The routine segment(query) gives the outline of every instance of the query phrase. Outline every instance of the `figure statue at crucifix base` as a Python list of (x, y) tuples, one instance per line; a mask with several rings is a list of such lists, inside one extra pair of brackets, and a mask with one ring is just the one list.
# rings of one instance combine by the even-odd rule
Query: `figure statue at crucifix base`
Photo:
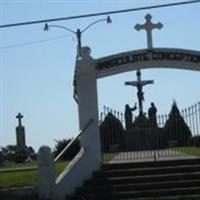
[(154, 127), (158, 127), (157, 122), (157, 116), (156, 118), (157, 109), (154, 104), (152, 101), (151, 106), (148, 111), (148, 115), (150, 123), (151, 126)]
[(131, 129), (133, 120), (132, 117), (133, 119), (132, 114), (132, 112), (136, 110), (137, 109), (137, 105), (136, 102), (133, 108), (131, 108), (128, 103), (127, 105), (126, 103), (125, 108), (125, 117), (124, 115), (125, 119), (125, 124), (126, 130)]

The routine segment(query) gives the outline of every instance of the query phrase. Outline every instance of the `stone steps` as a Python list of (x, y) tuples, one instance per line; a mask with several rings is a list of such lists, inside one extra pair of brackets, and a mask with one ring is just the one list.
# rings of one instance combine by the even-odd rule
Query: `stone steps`
[(77, 200), (81, 199), (85, 195), (91, 195), (92, 199), (99, 200), (128, 200), (157, 199), (165, 197), (170, 197), (194, 195), (200, 195), (200, 159), (190, 159), (186, 160), (166, 161), (152, 162), (130, 163), (109, 164), (103, 165), (100, 171), (94, 173), (92, 179), (85, 181), (83, 187), (77, 189), (73, 196), (68, 196), (66, 200)]

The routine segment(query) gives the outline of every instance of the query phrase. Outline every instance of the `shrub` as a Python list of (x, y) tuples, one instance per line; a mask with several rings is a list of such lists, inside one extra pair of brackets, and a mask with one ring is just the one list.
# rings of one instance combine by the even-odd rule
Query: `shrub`
[(102, 150), (105, 152), (111, 152), (109, 151), (113, 148), (115, 148), (119, 150), (124, 142), (125, 130), (124, 132), (123, 126), (120, 121), (120, 120), (116, 118), (113, 114), (109, 112), (102, 123), (101, 122), (100, 128), (101, 146)]
[[(67, 151), (68, 152), (65, 152), (63, 156), (60, 158), (66, 160), (70, 160), (74, 158), (74, 157), (80, 150), (80, 141), (78, 140), (76, 140)], [(56, 141), (55, 150), (54, 148), (54, 153), (55, 157), (59, 155), (59, 154), (67, 145), (68, 144), (70, 143), (72, 139), (64, 139)]]
[(190, 142), (189, 142), (191, 146), (193, 146), (200, 147), (200, 135), (196, 136), (193, 136), (190, 140)]
[(181, 115), (179, 110), (175, 102), (174, 102), (172, 106), (172, 108), (169, 115), (169, 118), (166, 123), (164, 127), (164, 131), (165, 137), (168, 142), (171, 141), (177, 141), (177, 146), (181, 146), (188, 145), (188, 140), (191, 138), (192, 134), (188, 126)]
[(26, 160), (28, 156), (26, 151), (24, 150), (20, 150), (16, 151), (14, 160), (16, 164), (17, 163), (22, 163), (26, 161), (24, 160)]
[(4, 157), (1, 151), (0, 152), (0, 166), (2, 166), (4, 162)]

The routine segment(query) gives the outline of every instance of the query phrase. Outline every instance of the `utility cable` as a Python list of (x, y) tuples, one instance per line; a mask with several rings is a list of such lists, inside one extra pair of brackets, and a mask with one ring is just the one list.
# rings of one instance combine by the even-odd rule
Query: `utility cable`
[(51, 22), (58, 21), (69, 20), (82, 18), (93, 17), (103, 15), (109, 15), (123, 13), (138, 11), (142, 10), (146, 10), (160, 8), (176, 6), (184, 5), (189, 4), (200, 3), (200, 0), (193, 0), (191, 1), (187, 1), (175, 3), (163, 4), (150, 6), (134, 8), (130, 9), (119, 10), (104, 12), (88, 14), (72, 16), (68, 17), (64, 17), (58, 18), (47, 19), (32, 21), (16, 23), (1, 25), (0, 24), (0, 28), (6, 28), (10, 27), (21, 26), (35, 24)]
[(5, 46), (0, 46), (0, 50), (8, 49), (17, 47), (26, 46), (27, 46), (40, 43), (46, 42), (50, 41), (64, 38), (70, 35), (66, 34), (68, 35), (64, 34), (66, 35), (56, 36), (58, 37), (53, 37), (48, 39), (40, 40), (31, 41), (17, 44)]

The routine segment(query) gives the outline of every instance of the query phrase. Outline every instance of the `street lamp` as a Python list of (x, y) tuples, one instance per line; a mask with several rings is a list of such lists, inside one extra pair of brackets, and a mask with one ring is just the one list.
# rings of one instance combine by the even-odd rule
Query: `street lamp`
[(112, 23), (112, 21), (110, 17), (108, 15), (107, 18), (97, 20), (90, 24), (82, 30), (78, 29), (75, 31), (72, 30), (68, 28), (61, 25), (49, 25), (46, 23), (45, 22), (44, 31), (48, 31), (50, 27), (55, 27), (64, 29), (76, 35), (78, 45), (77, 46), (78, 53), (78, 57), (81, 56), (81, 46), (82, 48), (81, 41), (82, 33), (89, 29), (92, 26), (102, 21), (106, 21), (107, 24)]

